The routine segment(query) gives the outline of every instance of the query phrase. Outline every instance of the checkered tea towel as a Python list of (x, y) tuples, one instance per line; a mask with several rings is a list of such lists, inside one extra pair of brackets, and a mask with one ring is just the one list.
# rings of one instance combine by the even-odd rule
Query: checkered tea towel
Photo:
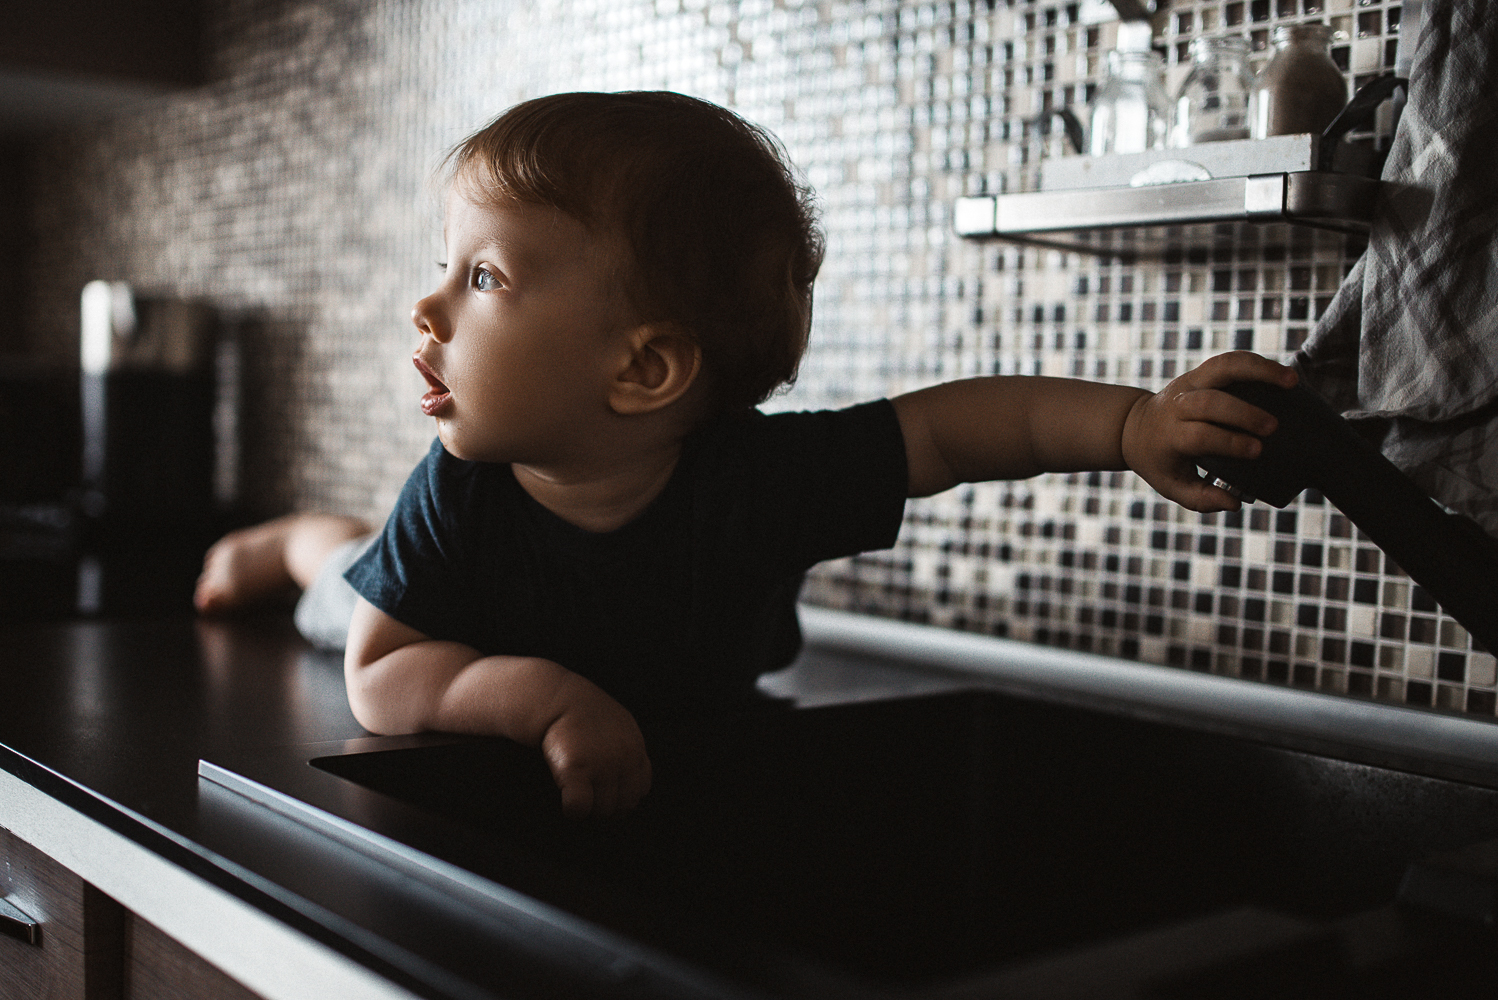
[(1294, 361), (1304, 381), (1376, 441), (1385, 455), (1445, 506), (1471, 517), (1498, 538), (1498, 10), (1484, 0), (1428, 0), (1410, 77), (1409, 94), (1382, 174), (1386, 185), (1366, 249)]

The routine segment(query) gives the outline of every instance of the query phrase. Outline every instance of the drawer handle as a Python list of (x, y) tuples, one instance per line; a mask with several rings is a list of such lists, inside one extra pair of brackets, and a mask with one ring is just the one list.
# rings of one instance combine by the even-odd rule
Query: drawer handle
[(0, 898), (0, 933), (34, 945), (40, 942), (40, 925), (4, 898)]

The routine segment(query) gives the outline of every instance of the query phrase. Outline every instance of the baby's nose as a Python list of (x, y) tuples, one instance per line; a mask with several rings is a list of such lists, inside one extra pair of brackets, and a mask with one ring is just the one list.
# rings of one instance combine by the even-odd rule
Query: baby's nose
[(430, 336), (439, 341), (446, 341), (450, 331), (439, 301), (432, 296), (417, 302), (412, 311), (412, 322), (422, 334)]
[(425, 299), (416, 303), (411, 312), (411, 318), (414, 325), (424, 333), (432, 333), (432, 319), (430, 315), (431, 310), (430, 305)]

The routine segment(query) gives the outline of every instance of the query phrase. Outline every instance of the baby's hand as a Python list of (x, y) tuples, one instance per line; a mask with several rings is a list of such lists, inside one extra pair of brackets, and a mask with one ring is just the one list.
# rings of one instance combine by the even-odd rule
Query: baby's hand
[(564, 812), (573, 819), (592, 815), (607, 816), (632, 809), (651, 787), (651, 767), (642, 735), (632, 715), (609, 695), (579, 676), (568, 695), (568, 706), (547, 729), (540, 746), (561, 793)]
[(1238, 509), (1239, 501), (1198, 475), (1195, 456), (1214, 455), (1246, 459), (1257, 457), (1262, 447), (1258, 439), (1273, 432), (1277, 422), (1272, 415), (1217, 388), (1236, 381), (1264, 381), (1290, 389), (1298, 380), (1294, 370), (1252, 353), (1240, 351), (1214, 357), (1173, 380), (1161, 392), (1140, 398), (1131, 408), (1121, 437), (1125, 462), (1161, 494), (1187, 508), (1201, 512)]

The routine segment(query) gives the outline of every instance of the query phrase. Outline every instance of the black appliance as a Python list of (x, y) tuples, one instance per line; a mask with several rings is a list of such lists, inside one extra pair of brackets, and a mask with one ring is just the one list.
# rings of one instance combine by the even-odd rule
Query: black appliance
[(212, 539), (224, 484), (217, 481), (222, 464), (215, 423), (221, 353), (216, 313), (205, 305), (174, 298), (143, 296), (124, 283), (93, 281), (81, 295), (81, 345), (79, 370), (68, 372), (27, 372), (0, 383), (0, 411), (6, 418), (1, 442), (9, 468), (22, 470), (0, 490), (0, 615), (15, 618), (151, 613), (187, 607), (204, 548)]
[(7, 358), (0, 365), (0, 617), (32, 618), (73, 608), (75, 587), (74, 518), (68, 502), (78, 485), (79, 426), (78, 373), (26, 359)]
[(192, 584), (213, 529), (215, 458), (215, 365), (218, 324), (213, 309), (196, 302), (138, 295), (126, 284), (94, 281), (82, 293), (81, 383), (81, 486), (78, 505), (80, 520), (77, 608), (82, 613), (129, 614), (188, 605)]

